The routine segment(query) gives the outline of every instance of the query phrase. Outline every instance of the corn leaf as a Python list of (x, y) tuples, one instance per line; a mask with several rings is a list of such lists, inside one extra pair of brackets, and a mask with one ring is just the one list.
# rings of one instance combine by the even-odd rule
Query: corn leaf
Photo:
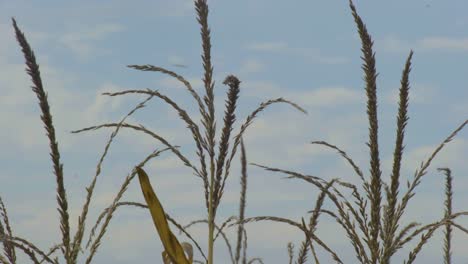
[(181, 244), (186, 254), (189, 258), (189, 262), (192, 263), (193, 261), (193, 248), (191, 244), (186, 242), (182, 242)]
[[(192, 263), (193, 261), (193, 248), (191, 244), (186, 242), (182, 242), (181, 245), (183, 248), (186, 254), (189, 258), (189, 262)], [(162, 257), (164, 264), (172, 264), (172, 262), (170, 260), (170, 258), (166, 251), (165, 251), (163, 252), (162, 253)]]
[(151, 214), (154, 223), (159, 235), (161, 241), (164, 247), (167, 254), (172, 262), (176, 264), (191, 264), (192, 262), (187, 259), (184, 253), (184, 249), (183, 248), (177, 239), (173, 234), (170, 229), (162, 206), (157, 197), (152, 187), (148, 177), (144, 170), (140, 167), (136, 167), (139, 178), (140, 185), (145, 199)]

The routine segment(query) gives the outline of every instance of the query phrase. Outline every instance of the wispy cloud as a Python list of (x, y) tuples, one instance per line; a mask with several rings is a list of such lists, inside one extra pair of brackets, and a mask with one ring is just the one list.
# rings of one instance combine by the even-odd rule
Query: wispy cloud
[(332, 55), (327, 55), (323, 54), (323, 52), (316, 48), (292, 48), (291, 51), (293, 54), (307, 58), (310, 62), (322, 64), (327, 64), (331, 65), (340, 64), (344, 64), (349, 62), (349, 59), (345, 57)]
[(187, 63), (187, 61), (182, 57), (176, 55), (172, 55), (168, 57), (168, 60), (169, 64), (178, 66), (176, 65), (182, 66), (180, 65), (188, 66)]
[(269, 95), (269, 97), (279, 97), (284, 96), (284, 90), (289, 90), (287, 98), (305, 107), (334, 107), (356, 103), (362, 102), (364, 98), (362, 94), (356, 90), (340, 86), (332, 87), (323, 87), (307, 89), (300, 91), (296, 89), (291, 89), (291, 87), (281, 87), (272, 82), (264, 81), (256, 81), (246, 80), (245, 85), (251, 88), (245, 92), (247, 95), (256, 97), (265, 98), (265, 95)]
[(381, 44), (383, 48), (383, 51), (390, 52), (395, 52), (399, 53), (404, 52), (406, 53), (413, 49), (417, 48), (412, 44), (394, 35), (386, 35), (381, 41), (377, 41), (376, 44)]
[(349, 61), (347, 58), (340, 56), (335, 56), (325, 55), (319, 50), (315, 48), (310, 48), (292, 47), (284, 42), (255, 42), (246, 46), (246, 49), (263, 52), (288, 53), (297, 56), (304, 57), (313, 62), (323, 64), (343, 64)]
[(247, 45), (246, 48), (251, 50), (269, 52), (276, 52), (285, 51), (288, 49), (288, 45), (286, 43), (282, 42), (255, 42)]
[(468, 38), (459, 38), (439, 37), (429, 37), (422, 39), (419, 43), (419, 45), (422, 49), (427, 50), (434, 50), (434, 49), (438, 50), (455, 51), (460, 51), (458, 50), (464, 51), (468, 50)]
[(302, 105), (305, 105), (313, 107), (335, 107), (357, 103), (361, 103), (364, 98), (362, 93), (356, 91), (348, 88), (342, 87), (321, 87), (321, 88), (309, 91), (299, 92), (293, 95), (294, 100)]
[(126, 28), (118, 24), (101, 24), (91, 27), (83, 28), (76, 32), (68, 33), (60, 37), (59, 41), (72, 51), (73, 54), (79, 59), (86, 59), (98, 52), (102, 53), (104, 50), (99, 50), (94, 46), (96, 41), (103, 40), (107, 36), (111, 34), (121, 32)]
[(247, 74), (260, 72), (264, 70), (265, 69), (265, 65), (260, 61), (255, 59), (249, 59), (245, 61), (244, 61), (241, 66), (240, 69), (240, 74)]
[(409, 41), (398, 37), (394, 35), (388, 35), (382, 39), (382, 43), (384, 51), (391, 52), (409, 52), (410, 48), (418, 52), (438, 51), (455, 52), (464, 52), (468, 50), (468, 38), (459, 38), (439, 36), (426, 37), (416, 40)]
[[(434, 101), (438, 94), (438, 90), (435, 86), (428, 84), (420, 83), (412, 84), (409, 92), (409, 96), (410, 104), (428, 104), (434, 102)], [(397, 105), (399, 102), (399, 89), (393, 89), (385, 96), (387, 102), (391, 104)]]

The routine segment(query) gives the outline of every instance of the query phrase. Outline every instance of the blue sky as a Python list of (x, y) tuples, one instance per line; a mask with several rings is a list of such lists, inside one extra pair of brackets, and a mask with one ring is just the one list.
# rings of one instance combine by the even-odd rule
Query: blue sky
[[(193, 98), (179, 82), (163, 74), (138, 71), (125, 67), (130, 64), (151, 64), (173, 70), (188, 79), (200, 95), (205, 94), (202, 86), (201, 39), (192, 0), (124, 1), (83, 1), (0, 1), (0, 87), (1, 150), (0, 195), (6, 204), (14, 233), (46, 249), (60, 240), (55, 197), (55, 177), (52, 172), (48, 143), (28, 75), (24, 71), (24, 60), (14, 37), (11, 19), (13, 15), (35, 51), (49, 99), (64, 169), (73, 233), (85, 198), (85, 191), (96, 171), (96, 166), (112, 130), (106, 129), (76, 134), (69, 131), (103, 123), (117, 122), (145, 96), (133, 95), (110, 98), (100, 93), (133, 89), (156, 89), (172, 98), (196, 120), (201, 118)], [(309, 112), (305, 115), (285, 104), (274, 104), (261, 113), (244, 135), (248, 161), (330, 179), (338, 177), (361, 186), (360, 181), (349, 166), (334, 151), (309, 143), (314, 140), (324, 140), (345, 150), (369, 177), (368, 130), (364, 84), (362, 79), (360, 41), (347, 1), (274, 1), (258, 0), (219, 1), (208, 1), (214, 71), (217, 126), (219, 139), (227, 88), (222, 82), (228, 74), (234, 74), (242, 81), (234, 134), (247, 117), (264, 100), (280, 97), (295, 101)], [(394, 143), (398, 91), (401, 72), (410, 49), (414, 50), (410, 95), (409, 122), (406, 131), (400, 194), (406, 193), (406, 179), (412, 180), (414, 172), (446, 137), (467, 118), (468, 20), (464, 11), (468, 9), (466, 1), (441, 2), (429, 0), (401, 1), (388, 2), (356, 1), (356, 6), (374, 40), (378, 73), (379, 139), (383, 178), (389, 179)], [(440, 153), (429, 168), (407, 209), (403, 225), (415, 220), (424, 224), (436, 221), (443, 216), (444, 177), (436, 168), (449, 167), (454, 178), (454, 212), (466, 210), (468, 181), (467, 177), (468, 133), (463, 129)], [(142, 209), (123, 207), (116, 212), (94, 260), (98, 263), (138, 263), (152, 259), (159, 261), (162, 248), (148, 213)], [(316, 188), (249, 165), (249, 173), (246, 216), (273, 215), (298, 220), (313, 208), (317, 194)], [(176, 156), (166, 152), (145, 167), (166, 210), (182, 224), (206, 217), (202, 183)], [(98, 214), (111, 203), (124, 179), (134, 166), (161, 144), (146, 135), (123, 128), (111, 147), (97, 183), (87, 224), (85, 239)], [(141, 123), (173, 144), (181, 146), (181, 151), (197, 165), (195, 147), (190, 133), (172, 108), (156, 98), (126, 121), (134, 124)], [(299, 248), (304, 235), (290, 226), (271, 222), (247, 224), (249, 257), (262, 257), (265, 263), (287, 263), (287, 242), (292, 241)], [(327, 216), (320, 216), (317, 234), (337, 252), (346, 263), (356, 263), (354, 251), (343, 229)], [(238, 212), (240, 164), (238, 153), (234, 160), (218, 215), (219, 222)], [(419, 255), (416, 263), (440, 263), (443, 256), (441, 229)], [(453, 247), (453, 263), (467, 263), (466, 235), (455, 228)], [(144, 201), (137, 182), (132, 182), (123, 201)], [(189, 229), (205, 249), (207, 228), (199, 225)], [(216, 245), (216, 263), (228, 263), (226, 246), (220, 241)], [(414, 242), (397, 253), (393, 260), (398, 263), (406, 259)], [(332, 259), (320, 249), (319, 255), (325, 264)], [(457, 223), (467, 227), (468, 219), (458, 218)], [(227, 233), (235, 242), (233, 229)], [(186, 68), (176, 67), (172, 64), (185, 64)]]

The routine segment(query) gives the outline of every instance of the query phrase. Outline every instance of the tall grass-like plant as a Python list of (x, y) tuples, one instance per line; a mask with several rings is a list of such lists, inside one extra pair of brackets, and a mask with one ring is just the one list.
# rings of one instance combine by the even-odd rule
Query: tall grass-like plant
[[(108, 225), (117, 207), (126, 205), (149, 208), (163, 244), (166, 250), (163, 254), (163, 262), (192, 263), (189, 243), (179, 243), (168, 227), (167, 220), (173, 224), (190, 239), (208, 263), (213, 263), (215, 239), (221, 234), (230, 248), (230, 244), (222, 229), (233, 218), (229, 218), (220, 228), (215, 222), (216, 212), (223, 194), (225, 182), (229, 174), (230, 165), (235, 155), (237, 148), (242, 142), (242, 135), (257, 115), (267, 107), (276, 103), (286, 103), (306, 114), (306, 111), (294, 103), (280, 97), (264, 102), (248, 116), (236, 136), (230, 136), (235, 122), (235, 114), (236, 104), (240, 90), (240, 81), (233, 75), (227, 76), (223, 83), (229, 87), (224, 122), (217, 155), (215, 151), (216, 144), (215, 140), (216, 128), (214, 102), (214, 83), (212, 76), (210, 33), (208, 26), (208, 6), (206, 1), (198, 0), (195, 5), (201, 29), (203, 56), (202, 57), (205, 72), (203, 80), (205, 85), (206, 94), (202, 100), (186, 79), (172, 71), (151, 65), (129, 65), (128, 67), (145, 71), (155, 71), (170, 75), (183, 83), (197, 102), (202, 116), (201, 122), (205, 128), (205, 134), (203, 138), (198, 125), (192, 119), (187, 112), (171, 99), (156, 90), (130, 90), (112, 93), (104, 93), (104, 95), (115, 96), (131, 93), (144, 94), (149, 97), (134, 108), (118, 123), (109, 123), (73, 131), (75, 133), (107, 127), (115, 127), (106, 146), (97, 166), (96, 173), (90, 184), (86, 189), (87, 194), (73, 240), (71, 236), (67, 202), (62, 166), (46, 93), (43, 87), (38, 66), (33, 52), (13, 18), (13, 24), (17, 38), (26, 60), (27, 70), (33, 81), (33, 91), (37, 94), (43, 114), (42, 118), (51, 143), (51, 154), (57, 181), (57, 197), (61, 222), (62, 243), (54, 247), (47, 254), (25, 239), (13, 236), (6, 212), (6, 208), (1, 203), (6, 232), (0, 222), (0, 237), (3, 244), (6, 258), (0, 255), (0, 261), (7, 263), (16, 263), (15, 247), (23, 250), (35, 264), (44, 261), (58, 264), (58, 257), (53, 260), (48, 257), (60, 248), (66, 263), (77, 263), (85, 231), (85, 224), (97, 178), (101, 172), (101, 166), (113, 140), (121, 128), (130, 128), (150, 135), (167, 147), (162, 151), (170, 150), (202, 179), (208, 216), (205, 220), (208, 224), (208, 258), (204, 253), (195, 239), (179, 224), (164, 211), (149, 183), (148, 177), (142, 168), (147, 161), (162, 152), (156, 150), (140, 163), (135, 168), (125, 179), (112, 204), (104, 210), (91, 230), (86, 246), (90, 250), (85, 263), (91, 263), (105, 233)], [(177, 146), (172, 145), (164, 138), (140, 125), (125, 124), (125, 119), (144, 106), (152, 97), (158, 97), (175, 109), (191, 131), (197, 148), (197, 154), (200, 159), (200, 168), (198, 168), (179, 151)], [(147, 204), (132, 202), (119, 202), (135, 174), (138, 174), (143, 193)], [(235, 261), (240, 262), (240, 250), (244, 247), (242, 262), (246, 263), (246, 249), (247, 239), (245, 229), (239, 225)], [(244, 157), (243, 166), (242, 194), (239, 220), (244, 218), (246, 180), (246, 162)], [(205, 151), (209, 154), (210, 162), (207, 169)], [(235, 141), (229, 153), (229, 146), (231, 138)], [(42, 255), (43, 260), (38, 261), (36, 254)], [(258, 258), (253, 258), (249, 262), (262, 261)], [(215, 229), (219, 230), (215, 238)], [(98, 226), (102, 224), (98, 232)]]
[[(448, 168), (438, 168), (439, 171), (443, 171), (446, 177), (446, 183), (445, 187), (446, 187), (445, 213), (445, 217), (449, 217), (452, 213), (452, 199), (453, 199), (451, 170)], [(446, 229), (444, 232), (445, 236), (444, 237), (444, 264), (448, 264), (451, 263), (451, 241), (452, 225), (457, 225), (458, 229), (468, 230), (456, 224), (450, 222), (446, 224)]]
[[(60, 162), (60, 155), (56, 138), (50, 108), (47, 97), (41, 78), (38, 64), (34, 54), (25, 36), (20, 30), (14, 18), (12, 20), (17, 40), (22, 50), (26, 63), (26, 70), (33, 82), (32, 89), (37, 96), (42, 113), (41, 118), (44, 124), (50, 143), (52, 161), (57, 184), (57, 197), (58, 209), (60, 220), (60, 229), (62, 236), (62, 242), (50, 248), (47, 253), (28, 240), (24, 238), (13, 235), (6, 207), (0, 197), (0, 214), (3, 221), (0, 221), (0, 241), (3, 243), (4, 255), (0, 255), (0, 263), (11, 264), (17, 264), (16, 249), (20, 249), (30, 258), (33, 263), (59, 263), (58, 257), (53, 258), (50, 256), (60, 249), (63, 258), (67, 264), (76, 264), (79, 253), (83, 251), (81, 245), (82, 240), (85, 228), (85, 223), (94, 188), (97, 178), (101, 171), (101, 166), (104, 159), (112, 142), (125, 119), (139, 109), (144, 107), (144, 105), (152, 96), (149, 97), (130, 111), (128, 115), (124, 117), (112, 134), (105, 147), (105, 149), (97, 166), (96, 174), (91, 183), (86, 189), (87, 193), (81, 216), (78, 219), (77, 230), (73, 239), (71, 239), (71, 232), (67, 198), (64, 181), (63, 165)], [(106, 216), (105, 222), (101, 229), (98, 237), (94, 240), (87, 259), (84, 263), (90, 263), (98, 247), (113, 213), (118, 205), (118, 201), (126, 190), (132, 178), (136, 175), (137, 171), (135, 170), (126, 177), (112, 205), (103, 212)], [(150, 154), (141, 162), (136, 167), (144, 166), (149, 160), (168, 150), (167, 148), (162, 150), (155, 150)], [(93, 229), (88, 240), (88, 247), (92, 239), (95, 229)], [(170, 146), (174, 150), (180, 146)], [(99, 223), (102, 217), (98, 219), (95, 228)]]
[[(139, 70), (160, 72), (175, 78), (183, 83), (197, 102), (202, 119), (201, 121), (205, 129), (205, 137), (202, 136), (199, 127), (188, 114), (171, 99), (157, 91), (148, 90), (130, 90), (112, 93), (103, 93), (106, 95), (115, 96), (133, 93), (146, 94), (159, 97), (175, 109), (192, 133), (197, 149), (197, 155), (200, 161), (200, 169), (196, 168), (189, 160), (179, 152), (174, 152), (187, 166), (194, 170), (195, 175), (202, 179), (205, 193), (205, 201), (208, 213), (208, 254), (207, 263), (213, 263), (215, 235), (215, 223), (216, 213), (224, 190), (225, 182), (229, 174), (230, 165), (234, 157), (242, 135), (258, 113), (262, 111), (269, 105), (280, 102), (289, 104), (302, 112), (306, 113), (306, 111), (294, 103), (282, 98), (278, 98), (266, 101), (250, 114), (238, 133), (233, 139), (234, 144), (231, 150), (231, 154), (228, 159), (230, 138), (235, 119), (235, 111), (241, 82), (233, 75), (227, 76), (223, 83), (229, 87), (227, 97), (224, 124), (219, 144), (219, 149), (216, 158), (215, 151), (216, 144), (215, 140), (216, 130), (214, 99), (214, 81), (212, 80), (213, 68), (211, 61), (211, 49), (210, 30), (208, 24), (208, 6), (206, 0), (196, 0), (195, 5), (198, 21), (201, 28), (202, 50), (202, 59), (204, 71), (203, 81), (206, 94), (203, 98), (203, 103), (198, 94), (186, 79), (174, 72), (161, 67), (150, 65), (129, 65), (128, 67)], [(107, 126), (107, 128), (116, 124), (105, 124), (100, 126), (89, 127), (75, 132), (80, 132)], [(163, 219), (164, 215), (155, 215), (155, 209), (152, 213), (153, 219)], [(205, 157), (205, 150), (208, 154), (209, 158), (208, 173)], [(163, 138), (157, 138), (164, 144), (170, 147), (169, 143)], [(236, 262), (240, 258), (236, 252)], [(162, 241), (166, 239), (159, 234)], [(136, 128), (136, 126), (127, 125), (131, 128)], [(238, 235), (239, 241), (243, 235)]]
[[(364, 79), (367, 98), (367, 114), (369, 121), (370, 176), (367, 182), (362, 171), (346, 153), (338, 147), (324, 141), (311, 142), (336, 150), (346, 160), (362, 181), (367, 200), (360, 194), (356, 186), (338, 178), (326, 181), (319, 177), (250, 163), (270, 171), (285, 173), (291, 178), (303, 180), (316, 186), (320, 191), (307, 224), (303, 217), (300, 223), (287, 218), (272, 216), (246, 217), (247, 177), (247, 161), (243, 135), (259, 113), (274, 103), (287, 103), (302, 112), (307, 112), (296, 104), (281, 97), (265, 101), (247, 117), (237, 133), (232, 134), (241, 82), (235, 75), (228, 75), (222, 84), (228, 86), (226, 105), (220, 139), (216, 147), (216, 126), (214, 102), (215, 84), (213, 78), (213, 66), (211, 62), (211, 43), (208, 22), (208, 5), (206, 0), (195, 0), (194, 4), (201, 33), (202, 44), (203, 82), (205, 90), (203, 100), (184, 77), (166, 68), (150, 65), (127, 65), (132, 69), (157, 72), (171, 76), (182, 83), (194, 99), (202, 118), (203, 131), (187, 112), (173, 100), (157, 90), (145, 89), (102, 93), (108, 96), (139, 94), (148, 97), (133, 108), (117, 123), (108, 123), (89, 127), (71, 132), (77, 133), (105, 128), (114, 128), (97, 165), (95, 175), (86, 190), (87, 194), (74, 236), (71, 231), (64, 175), (47, 95), (43, 86), (35, 55), (13, 18), (13, 27), (26, 61), (27, 71), (33, 82), (32, 90), (36, 93), (42, 113), (41, 117), (50, 143), (52, 161), (57, 184), (57, 199), (62, 241), (46, 253), (29, 241), (13, 234), (5, 205), (0, 201), (0, 240), (3, 245), (3, 252), (0, 256), (0, 263), (17, 264), (16, 249), (20, 249), (35, 263), (59, 263), (58, 256), (52, 257), (59, 249), (66, 264), (76, 264), (84, 246), (89, 251), (84, 262), (91, 263), (100, 245), (115, 211), (122, 205), (148, 209), (164, 249), (161, 255), (164, 264), (204, 263), (213, 264), (215, 243), (218, 236), (223, 239), (229, 251), (230, 259), (224, 261), (235, 263), (263, 263), (262, 259), (257, 257), (247, 259), (247, 234), (244, 224), (254, 221), (275, 221), (294, 226), (304, 233), (304, 238), (295, 256), (293, 243), (288, 243), (289, 263), (305, 263), (309, 257), (319, 264), (316, 248), (318, 246), (330, 254), (336, 263), (345, 263), (338, 254), (316, 235), (320, 215), (324, 213), (332, 217), (342, 226), (352, 245), (359, 263), (390, 264), (391, 257), (407, 243), (422, 233), (420, 241), (415, 248), (411, 250), (405, 263), (413, 263), (421, 249), (439, 227), (445, 227), (444, 263), (451, 263), (451, 236), (453, 227), (467, 233), (467, 229), (455, 223), (454, 219), (468, 212), (452, 213), (452, 178), (449, 168), (439, 168), (446, 174), (446, 209), (442, 220), (417, 228), (420, 223), (412, 222), (399, 229), (402, 216), (410, 199), (415, 195), (414, 190), (419, 185), (431, 162), (437, 154), (468, 122), (464, 122), (437, 147), (430, 157), (416, 172), (412, 183), (408, 182), (408, 191), (398, 200), (401, 164), (403, 153), (404, 130), (408, 120), (407, 111), (409, 99), (409, 76), (413, 51), (409, 53), (402, 73), (393, 165), (389, 185), (382, 180), (381, 175), (378, 139), (377, 94), (375, 55), (372, 48), (373, 42), (364, 24), (351, 0), (349, 4), (362, 43)], [(133, 168), (124, 180), (111, 205), (104, 209), (91, 229), (85, 246), (83, 242), (87, 217), (97, 179), (101, 172), (101, 167), (113, 141), (121, 128), (128, 128), (150, 136), (164, 145), (165, 149), (155, 150)], [(207, 217), (182, 225), (163, 210), (171, 207), (159, 199), (143, 166), (151, 159), (168, 150), (175, 154), (201, 181), (203, 185)], [(126, 123), (126, 119), (155, 97), (160, 99), (174, 109), (190, 131), (194, 141), (199, 164), (192, 162), (181, 152), (180, 147), (172, 144), (163, 137), (141, 125)], [(216, 217), (232, 162), (240, 144), (241, 167), (239, 213), (226, 219), (220, 225)], [(123, 195), (137, 174), (145, 203), (126, 201), (120, 201)], [(208, 224), (207, 241), (207, 255), (197, 241), (187, 230), (192, 226), (201, 223)], [(232, 226), (237, 227), (235, 248), (223, 230)], [(357, 207), (353, 206), (336, 186), (351, 190)], [(168, 223), (184, 234), (191, 243), (180, 242)], [(322, 209), (326, 197), (333, 202), (335, 211)], [(204, 262), (194, 259), (193, 247), (198, 250)], [(385, 199), (382, 195), (382, 187), (385, 191)]]
[[(355, 251), (356, 256), (360, 263), (375, 263), (389, 264), (392, 256), (404, 245), (421, 233), (425, 231), (416, 247), (411, 250), (405, 263), (413, 263), (422, 246), (427, 243), (433, 234), (439, 227), (446, 226), (445, 249), (445, 263), (450, 263), (450, 246), (451, 226), (455, 226), (460, 230), (468, 234), (467, 229), (453, 222), (453, 219), (462, 215), (468, 215), (467, 211), (452, 213), (451, 206), (452, 193), (450, 171), (446, 169), (447, 177), (447, 193), (446, 210), (444, 218), (438, 221), (408, 232), (421, 224), (413, 222), (403, 227), (397, 233), (401, 218), (410, 199), (415, 195), (414, 190), (419, 185), (431, 162), (442, 148), (453, 139), (456, 134), (467, 125), (467, 119), (441, 143), (415, 173), (413, 181), (407, 183), (408, 190), (398, 203), (400, 173), (403, 151), (404, 130), (408, 120), (407, 112), (409, 97), (409, 76), (413, 51), (410, 51), (402, 74), (397, 121), (396, 139), (390, 184), (382, 182), (381, 175), (378, 139), (377, 92), (375, 61), (375, 54), (372, 49), (373, 41), (355, 7), (351, 0), (349, 4), (361, 41), (364, 76), (367, 99), (367, 112), (369, 123), (369, 142), (365, 144), (369, 147), (370, 157), (370, 178), (367, 182), (362, 171), (346, 153), (338, 147), (324, 141), (313, 141), (312, 144), (322, 145), (335, 150), (350, 164), (355, 172), (362, 180), (367, 199), (363, 198), (357, 190), (356, 186), (350, 183), (335, 179), (327, 183), (320, 178), (291, 171), (274, 168), (252, 163), (267, 170), (288, 174), (290, 178), (303, 180), (312, 184), (319, 188), (322, 192), (318, 197), (315, 209), (311, 211), (309, 227), (305, 227), (291, 220), (267, 216), (254, 217), (246, 219), (242, 223), (267, 220), (287, 223), (296, 226), (310, 236), (310, 248), (315, 257), (315, 251), (312, 245), (314, 241), (321, 246), (323, 242), (314, 236), (318, 217), (322, 213), (330, 215), (343, 227)], [(335, 183), (351, 189), (357, 208), (352, 205), (333, 185)], [(334, 203), (338, 213), (327, 210), (321, 209), (325, 195)], [(343, 263), (333, 251), (329, 251), (336, 263)], [(387, 200), (386, 204), (382, 204), (382, 187), (384, 187)], [(355, 226), (355, 220), (358, 224), (359, 230)], [(370, 208), (366, 209), (369, 201)], [(299, 262), (305, 264), (305, 260)]]

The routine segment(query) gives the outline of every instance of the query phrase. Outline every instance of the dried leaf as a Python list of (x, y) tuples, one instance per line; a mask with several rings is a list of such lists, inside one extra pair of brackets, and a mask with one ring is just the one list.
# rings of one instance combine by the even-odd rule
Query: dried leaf
[(136, 167), (143, 195), (150, 210), (152, 218), (159, 235), (161, 241), (166, 251), (162, 253), (164, 263), (166, 263), (165, 252), (171, 261), (176, 264), (190, 264), (193, 262), (188, 260), (184, 253), (184, 249), (171, 231), (168, 224), (165, 213), (162, 206), (157, 197), (152, 187), (148, 177), (144, 170), (140, 167)]

